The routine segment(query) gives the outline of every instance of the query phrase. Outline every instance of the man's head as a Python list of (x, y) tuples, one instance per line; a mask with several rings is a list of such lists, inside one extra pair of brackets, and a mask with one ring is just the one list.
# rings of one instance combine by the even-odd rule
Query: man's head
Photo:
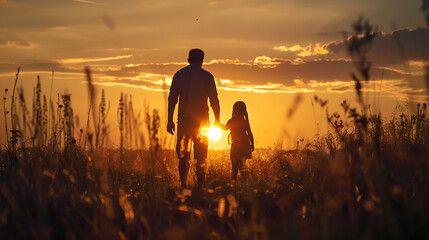
[(191, 49), (189, 52), (188, 62), (191, 64), (199, 65), (203, 65), (202, 64), (204, 57), (204, 53), (201, 49), (195, 48), (196, 49)]

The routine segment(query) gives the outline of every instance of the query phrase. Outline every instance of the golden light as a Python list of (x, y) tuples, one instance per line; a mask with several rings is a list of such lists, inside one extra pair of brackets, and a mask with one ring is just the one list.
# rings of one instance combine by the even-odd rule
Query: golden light
[(220, 139), (222, 134), (220, 129), (217, 127), (211, 126), (213, 127), (210, 127), (208, 131), (208, 135), (209, 139), (216, 142), (217, 141)]
[(211, 126), (213, 127), (202, 127), (200, 133), (203, 136), (208, 136), (208, 138), (212, 141), (216, 142), (217, 141), (221, 138), (222, 133), (220, 129), (217, 127)]

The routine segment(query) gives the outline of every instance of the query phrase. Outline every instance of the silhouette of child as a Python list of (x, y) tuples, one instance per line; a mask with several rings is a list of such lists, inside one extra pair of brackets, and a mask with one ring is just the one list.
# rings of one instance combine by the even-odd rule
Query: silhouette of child
[(245, 175), (246, 170), (244, 165), (246, 159), (252, 159), (252, 153), (254, 150), (254, 141), (252, 132), (250, 126), (249, 122), (248, 115), (245, 103), (241, 101), (237, 101), (233, 106), (232, 116), (225, 125), (219, 125), (225, 130), (230, 129), (230, 133), (228, 139), (231, 144), (231, 149), (230, 156), (232, 163), (232, 179), (236, 181), (239, 169), (241, 173)]

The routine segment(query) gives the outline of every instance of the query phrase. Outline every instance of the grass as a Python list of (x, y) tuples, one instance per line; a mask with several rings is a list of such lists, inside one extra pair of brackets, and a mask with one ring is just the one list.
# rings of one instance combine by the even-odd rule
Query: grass
[[(427, 239), (429, 222), (429, 161), (429, 120), (427, 116), (427, 102), (418, 105), (416, 114), (398, 113), (388, 121), (382, 121), (381, 117), (372, 113), (362, 94), (365, 84), (370, 78), (369, 64), (362, 49), (371, 43), (371, 26), (361, 19), (354, 26), (355, 34), (364, 38), (350, 38), (348, 44), (351, 55), (357, 65), (357, 72), (353, 74), (360, 109), (353, 108), (346, 102), (341, 103), (344, 113), (327, 113), (327, 121), (331, 126), (332, 132), (294, 150), (268, 149), (256, 149), (253, 160), (247, 160), (248, 179), (239, 181), (236, 189), (230, 182), (230, 163), (227, 151), (213, 151), (209, 153), (206, 189), (202, 192), (180, 190), (176, 156), (174, 152), (165, 148), (166, 142), (159, 132), (161, 118), (158, 111), (146, 108), (144, 114), (134, 114), (131, 96), (121, 95), (117, 112), (121, 146), (117, 149), (106, 148), (105, 143), (110, 127), (105, 120), (111, 106), (104, 95), (97, 107), (89, 69), (87, 70), (90, 102), (86, 130), (75, 129), (70, 95), (58, 96), (56, 106), (42, 95), (40, 83), (36, 87), (31, 118), (22, 91), (18, 88), (18, 103), (12, 103), (10, 114), (6, 108), (6, 95), (4, 101), (4, 113), (14, 119), (7, 146), (0, 151), (0, 238), (9, 239), (251, 239)], [(326, 100), (314, 98), (321, 108), (325, 108)], [(145, 135), (138, 129), (145, 125), (149, 134)], [(197, 180), (191, 168), (190, 181)]]

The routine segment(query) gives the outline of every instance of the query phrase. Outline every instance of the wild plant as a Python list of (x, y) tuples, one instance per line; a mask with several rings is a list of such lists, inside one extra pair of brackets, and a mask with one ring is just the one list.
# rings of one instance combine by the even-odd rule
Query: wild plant
[[(18, 96), (21, 116), (22, 122), (22, 126), (20, 127), (21, 131), (21, 135), (22, 139), (26, 139), (27, 133), (28, 132), (31, 136), (32, 128), (31, 123), (28, 121), (27, 120), (29, 115), (30, 115), (28, 110), (27, 107), (24, 95), (24, 91), (22, 86), (20, 87), (18, 87)], [(23, 144), (20, 145), (23, 147)]]
[(96, 91), (93, 82), (90, 68), (89, 67), (85, 67), (85, 71), (87, 80), (88, 94), (90, 104), (88, 112), (88, 118), (87, 122), (88, 124), (89, 122), (89, 117), (91, 110), (92, 112), (93, 126), (94, 130), (94, 134), (92, 133), (91, 132), (89, 128), (89, 124), (87, 126), (87, 136), (91, 151), (93, 150), (93, 136), (95, 136), (96, 145), (97, 145), (98, 137), (100, 136), (99, 133), (99, 129), (97, 126), (98, 122), (97, 117), (97, 113), (95, 109), (96, 103), (95, 104), (96, 95)]
[[(352, 36), (343, 35), (347, 51), (356, 69), (357, 73), (351, 73), (351, 77), (355, 83), (355, 91), (360, 108), (352, 107), (348, 101), (343, 101), (341, 104), (344, 114), (344, 118), (352, 120), (352, 129), (350, 129), (346, 121), (345, 123), (338, 112), (331, 114), (326, 110), (327, 119), (329, 124), (334, 130), (339, 142), (343, 148), (354, 149), (352, 155), (359, 156), (358, 149), (360, 149), (368, 139), (368, 125), (371, 119), (372, 131), (376, 131), (370, 136), (374, 137), (375, 146), (379, 149), (380, 145), (381, 126), (380, 115), (375, 115), (370, 112), (370, 106), (365, 102), (363, 90), (365, 85), (367, 85), (371, 77), (370, 75), (371, 65), (367, 57), (370, 47), (375, 35), (375, 28), (366, 20), (361, 16), (356, 22), (352, 24), (353, 32)], [(319, 102), (321, 106), (327, 103)], [(315, 98), (316, 103), (319, 100)], [(367, 146), (373, 146), (371, 145), (364, 145)]]
[(42, 107), (41, 94), (42, 90), (41, 89), (40, 76), (38, 76), (37, 79), (37, 84), (35, 90), (34, 88), (33, 101), (33, 112), (32, 125), (34, 129), (34, 134), (32, 140), (33, 141), (33, 145), (37, 146), (41, 146), (44, 144), (43, 135), (42, 111)]
[(364, 20), (362, 16), (352, 25), (354, 31), (353, 36), (345, 41), (348, 53), (357, 71), (357, 74), (351, 72), (351, 76), (355, 83), (356, 94), (362, 111), (362, 113), (358, 113), (357, 109), (349, 107), (348, 110), (349, 117), (353, 119), (360, 138), (363, 138), (363, 133), (366, 129), (368, 124), (367, 115), (367, 104), (364, 100), (362, 90), (365, 85), (367, 85), (370, 78), (370, 74), (371, 64), (367, 57), (370, 47), (375, 35), (375, 30), (373, 26), (369, 24), (369, 20)]
[[(148, 109), (146, 109), (146, 114), (145, 119), (149, 140), (148, 142), (149, 144), (150, 157), (153, 162), (154, 161), (158, 152), (160, 149), (159, 135), (160, 119), (159, 113), (157, 109), (154, 109), (151, 116)], [(151, 167), (154, 168), (154, 162)]]
[(13, 92), (12, 90), (11, 109), (10, 107), (11, 116), (12, 138), (9, 142), (11, 145), (14, 153), (16, 150), (16, 146), (18, 143), (18, 137), (20, 137), (20, 131), (17, 127), (17, 123), (19, 120), (17, 113), (16, 115), (15, 95), (16, 85), (17, 85), (20, 69), (18, 66), (17, 74), (16, 72), (14, 83)]
[[(53, 127), (53, 129), (51, 137), (51, 144), (54, 146), (62, 146), (62, 141), (61, 141), (64, 128), (63, 124), (64, 122), (62, 112), (63, 105), (60, 102), (60, 94), (57, 94), (56, 110), (56, 118), (52, 118), (55, 123)], [(53, 112), (53, 108), (52, 106), (52, 110)]]
[(90, 145), (90, 149), (92, 150), (92, 143), (93, 135), (91, 131), (90, 130), (90, 121), (91, 105), (89, 105), (88, 108), (87, 116), (86, 127), (85, 133), (83, 139), (83, 147), (85, 151), (88, 144)]
[[(425, 16), (427, 26), (429, 27), (429, 0), (422, 0), (422, 10)], [(427, 72), (429, 72), (428, 70)]]
[[(100, 147), (104, 147), (104, 143), (108, 135), (108, 130), (109, 126), (106, 122), (107, 117), (110, 109), (110, 102), (106, 103), (106, 99), (104, 89), (102, 91), (100, 101), (96, 109), (96, 91), (95, 87), (93, 83), (91, 72), (89, 67), (85, 67), (85, 71), (87, 79), (87, 83), (89, 100), (90, 104), (89, 104), (87, 120), (85, 137), (84, 142), (84, 150), (89, 143), (92, 152), (94, 145), (96, 150), (100, 148)], [(92, 119), (94, 132), (93, 134), (90, 128), (90, 117), (92, 111)]]
[[(427, 107), (427, 103), (422, 104), (417, 104), (417, 112), (414, 114), (406, 114), (403, 112), (399, 114), (400, 120), (395, 118), (391, 120), (391, 124), (398, 128), (393, 131), (397, 134), (390, 132), (397, 137), (398, 140), (403, 141), (403, 143), (412, 144), (428, 144), (428, 128), (429, 120), (426, 115)], [(394, 130), (391, 127), (390, 130)]]
[(124, 94), (123, 104), (123, 122), (124, 140), (124, 147), (127, 148), (132, 148), (132, 146), (130, 144), (131, 133), (130, 128), (130, 114), (128, 94)]
[(124, 116), (125, 108), (124, 95), (121, 91), (121, 96), (119, 102), (119, 106), (117, 112), (117, 116), (119, 125), (120, 137), (120, 160), (121, 172), (122, 170), (123, 164), (124, 158), (123, 160), (124, 141)]
[(48, 140), (48, 111), (49, 111), (47, 102), (46, 95), (43, 95), (43, 99), (42, 116), (42, 131), (44, 142), (44, 144), (46, 144)]
[(3, 110), (5, 125), (5, 132), (6, 142), (7, 144), (9, 140), (8, 133), (7, 116), (8, 113), (9, 115), (9, 112), (6, 107), (7, 94), (8, 90), (7, 87), (4, 91), (3, 104)]
[(106, 106), (106, 101), (104, 89), (102, 89), (101, 98), (99, 106), (99, 116), (98, 120), (99, 120), (97, 128), (100, 129), (96, 132), (99, 132), (100, 136), (97, 136), (96, 140), (97, 148), (100, 147), (104, 147), (104, 143), (105, 139), (107, 136), (108, 126), (106, 122), (106, 119), (110, 109), (110, 101)]
[(49, 106), (47, 120), (47, 134), (49, 139), (50, 139), (54, 131), (55, 115), (53, 107), (54, 107), (52, 97), (52, 92), (54, 80), (54, 71), (52, 71), (51, 80), (50, 92), (49, 99)]
[(52, 144), (52, 139), (53, 141), (56, 130), (56, 114), (54, 108), (54, 103), (50, 96), (49, 105), (49, 112), (50, 118), (49, 118), (50, 123), (47, 125), (50, 126), (49, 131), (48, 130), (49, 136), (50, 144)]
[(146, 146), (145, 147), (146, 142), (144, 134), (142, 133), (140, 129), (143, 125), (144, 120), (142, 120), (142, 118), (141, 113), (142, 109), (140, 109), (136, 116), (134, 113), (134, 109), (131, 102), (130, 107), (132, 114), (131, 113), (132, 119), (132, 124), (133, 128), (132, 130), (134, 137), (134, 145), (135, 147), (140, 149), (144, 149)]
[(69, 94), (65, 94), (63, 95), (62, 96), (63, 107), (64, 135), (64, 141), (65, 145), (68, 145), (73, 144), (77, 141), (74, 139), (74, 119), (73, 110), (71, 107), (71, 95)]

